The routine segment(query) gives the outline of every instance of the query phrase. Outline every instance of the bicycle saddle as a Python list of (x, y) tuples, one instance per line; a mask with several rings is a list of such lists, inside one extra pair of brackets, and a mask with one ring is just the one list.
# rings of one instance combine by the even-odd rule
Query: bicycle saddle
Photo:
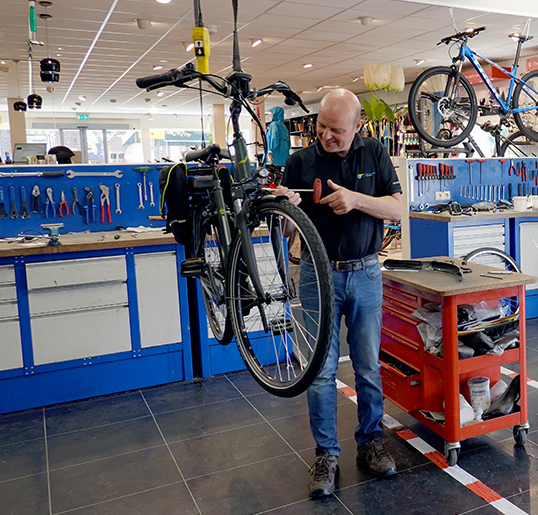
[(231, 159), (228, 151), (220, 148), (219, 144), (212, 144), (202, 149), (188, 152), (184, 156), (185, 162), (196, 161), (198, 160), (203, 162), (208, 163), (218, 157), (226, 159)]
[(526, 36), (521, 34), (515, 33), (514, 33), (507, 36), (517, 42), (525, 43), (527, 41), (532, 40), (534, 36), (528, 35)]

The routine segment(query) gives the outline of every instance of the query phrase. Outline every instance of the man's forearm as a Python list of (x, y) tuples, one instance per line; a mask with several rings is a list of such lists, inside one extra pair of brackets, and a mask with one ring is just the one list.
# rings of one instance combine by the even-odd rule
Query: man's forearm
[(374, 197), (360, 193), (355, 192), (356, 196), (355, 204), (354, 208), (359, 210), (369, 215), (379, 219), (396, 221), (401, 219), (403, 212), (401, 194), (398, 193), (381, 197)]

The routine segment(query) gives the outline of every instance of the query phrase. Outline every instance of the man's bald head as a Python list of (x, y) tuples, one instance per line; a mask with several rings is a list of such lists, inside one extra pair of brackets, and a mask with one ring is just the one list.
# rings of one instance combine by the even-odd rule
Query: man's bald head
[(353, 92), (344, 88), (339, 88), (331, 91), (324, 96), (320, 103), (320, 111), (325, 110), (329, 114), (340, 117), (352, 116), (353, 124), (359, 124), (361, 116), (361, 105), (359, 100)]

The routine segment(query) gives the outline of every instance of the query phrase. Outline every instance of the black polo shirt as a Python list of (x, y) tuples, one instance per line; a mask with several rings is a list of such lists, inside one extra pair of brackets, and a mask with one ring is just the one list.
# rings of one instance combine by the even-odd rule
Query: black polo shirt
[[(399, 180), (384, 146), (375, 138), (363, 138), (357, 134), (352, 144), (349, 154), (344, 158), (334, 153), (329, 153), (324, 150), (319, 140), (308, 147), (292, 154), (287, 161), (282, 184), (291, 189), (312, 189), (315, 177), (322, 180), (322, 198), (334, 192), (327, 184), (328, 179), (348, 189), (376, 197), (380, 197), (402, 192)], [(301, 193), (302, 201), (300, 206), (311, 219), (318, 230), (326, 247), (330, 260), (351, 260), (363, 258), (381, 250), (383, 235), (383, 221), (358, 210), (353, 210), (343, 215), (336, 215), (328, 205), (314, 204), (312, 193)]]

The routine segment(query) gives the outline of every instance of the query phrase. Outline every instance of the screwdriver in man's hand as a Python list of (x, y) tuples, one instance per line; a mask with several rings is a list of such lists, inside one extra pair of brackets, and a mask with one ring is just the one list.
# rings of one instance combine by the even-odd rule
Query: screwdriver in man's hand
[(314, 181), (313, 189), (298, 189), (292, 188), (292, 191), (297, 192), (312, 192), (313, 194), (313, 199), (314, 203), (319, 203), (321, 198), (322, 190), (322, 184), (321, 179), (317, 178)]

